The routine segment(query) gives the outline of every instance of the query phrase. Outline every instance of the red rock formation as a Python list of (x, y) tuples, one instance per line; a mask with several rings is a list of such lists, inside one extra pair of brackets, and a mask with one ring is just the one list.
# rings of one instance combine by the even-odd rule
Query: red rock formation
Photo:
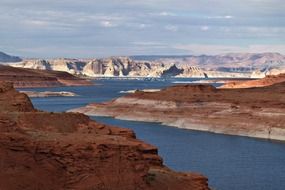
[(173, 189), (190, 190), (208, 190), (207, 179), (201, 175), (188, 173), (177, 173), (163, 166), (162, 160), (157, 153), (157, 148), (153, 146), (136, 139), (133, 131), (126, 129), (108, 126), (92, 121), (86, 116), (82, 114), (66, 113), (48, 113), (35, 110), (27, 96), (19, 93), (13, 89), (12, 84), (0, 83), (0, 189), (11, 190), (62, 190), (70, 189), (83, 190), (111, 190), (115, 189), (132, 190), (136, 189), (157, 190)]
[(285, 82), (261, 88), (237, 89), (217, 89), (209, 85), (183, 85), (170, 87), (156, 92), (141, 92), (141, 91), (121, 97), (112, 101), (100, 104), (96, 103), (88, 105), (85, 107), (72, 110), (70, 111), (84, 113), (90, 115), (110, 116), (122, 119), (153, 122), (160, 122), (164, 124), (181, 128), (213, 132), (217, 133), (246, 136), (270, 139), (281, 140), (285, 141)]
[(91, 82), (74, 76), (68, 73), (59, 71), (36, 70), (32, 69), (16, 68), (4, 65), (0, 65), (0, 79), (1, 81), (12, 82), (16, 88), (29, 87), (41, 87), (62, 86), (76, 86), (89, 85), (93, 84)]
[(245, 88), (262, 87), (269, 86), (271, 85), (280, 83), (285, 82), (285, 74), (281, 74), (279, 75), (272, 75), (267, 76), (264, 78), (255, 80), (241, 81), (227, 82), (229, 83), (225, 84), (219, 88)]

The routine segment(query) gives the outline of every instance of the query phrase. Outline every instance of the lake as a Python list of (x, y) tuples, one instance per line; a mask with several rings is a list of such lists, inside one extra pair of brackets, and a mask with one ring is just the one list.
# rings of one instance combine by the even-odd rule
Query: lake
[[(134, 129), (138, 138), (143, 140), (158, 147), (159, 153), (163, 158), (166, 165), (173, 169), (181, 171), (192, 171), (202, 173), (208, 177), (210, 186), (214, 189), (223, 190), (285, 190), (285, 143), (244, 137), (224, 135), (180, 129), (161, 125), (156, 123), (148, 123), (142, 122), (126, 121), (105, 117), (91, 117), (94, 119), (104, 123)], [(99, 80), (95, 80), (96, 86), (76, 87), (66, 87), (48, 88), (26, 89), (24, 90), (45, 91), (69, 91), (80, 95), (76, 97), (59, 97), (37, 98), (32, 99), (34, 106), (38, 109), (55, 112), (60, 112), (79, 107), (84, 106), (92, 102), (103, 102), (124, 95), (119, 92), (122, 91), (150, 88), (149, 89), (166, 87), (172, 85), (177, 82), (193, 81), (194, 79), (143, 80), (134, 80), (103, 79)]]

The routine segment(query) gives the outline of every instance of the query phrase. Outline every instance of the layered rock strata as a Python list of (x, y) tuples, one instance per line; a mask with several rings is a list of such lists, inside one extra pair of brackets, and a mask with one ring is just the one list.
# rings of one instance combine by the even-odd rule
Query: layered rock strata
[(109, 126), (92, 121), (86, 116), (82, 114), (66, 113), (48, 113), (35, 110), (29, 98), (24, 93), (19, 93), (13, 88), (11, 83), (6, 83), (0, 82), (0, 189), (11, 190), (35, 190), (39, 189), (44, 190), (65, 190), (69, 189), (84, 190), (117, 190), (121, 189), (128, 190), (140, 189), (145, 190), (162, 190), (166, 189), (197, 190), (209, 190), (207, 183), (207, 179), (199, 174), (174, 172), (163, 165), (162, 160), (157, 153), (157, 148), (142, 141), (136, 139), (133, 131), (126, 129)]
[(71, 74), (64, 72), (56, 71), (38, 70), (32, 69), (16, 68), (4, 65), (0, 65), (0, 79), (1, 81), (12, 82), (16, 88), (40, 87), (64, 86), (72, 86), (93, 85), (90, 81), (76, 77)]
[(74, 74), (86, 76), (91, 77), (180, 77), (203, 78), (249, 78), (252, 74), (249, 72), (226, 72), (213, 70), (209, 70), (203, 69), (198, 66), (194, 66), (190, 63), (188, 64), (184, 64), (176, 63), (175, 61), (171, 62), (163, 62), (166, 60), (148, 61), (138, 61), (132, 60), (126, 57), (114, 57), (110, 58), (103, 59), (85, 60), (62, 59), (48, 60), (24, 60), (22, 63), (12, 64), (12, 66), (22, 68), (27, 68), (43, 70), (50, 70), (65, 71)]
[(205, 55), (195, 56), (191, 55), (179, 56), (132, 56), (131, 58), (125, 57), (114, 57), (99, 59), (55, 59), (45, 60), (37, 59), (23, 60), (22, 62), (12, 65), (16, 67), (50, 70), (66, 71), (72, 74), (78, 74), (93, 77), (174, 77), (209, 78), (262, 78), (268, 75), (277, 75), (285, 72), (285, 56), (278, 53), (228, 53), (230, 54), (212, 55)]
[(246, 88), (263, 87), (268, 86), (280, 83), (285, 82), (285, 74), (281, 74), (277, 75), (270, 75), (265, 77), (265, 78), (253, 80), (241, 81), (234, 81), (228, 82), (220, 87), (221, 88)]
[(159, 122), (167, 125), (181, 128), (227, 134), (279, 140), (285, 140), (285, 82), (266, 87), (245, 89), (217, 89), (209, 85), (183, 85), (170, 87), (157, 92), (143, 92), (137, 91), (133, 94), (129, 94), (109, 102), (99, 104), (95, 103), (82, 108), (75, 109), (70, 111), (84, 113), (88, 115), (105, 116), (109, 116), (121, 119), (154, 122)]

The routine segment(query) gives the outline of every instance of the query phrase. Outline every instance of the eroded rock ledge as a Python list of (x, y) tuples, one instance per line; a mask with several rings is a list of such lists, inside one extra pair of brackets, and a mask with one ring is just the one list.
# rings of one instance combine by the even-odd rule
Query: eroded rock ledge
[(19, 92), (24, 93), (29, 96), (28, 97), (32, 98), (36, 98), (51, 97), (71, 97), (78, 96), (78, 95), (72, 92), (62, 91), (56, 91), (58, 92), (50, 91), (45, 91), (41, 92), (33, 91), (21, 91)]
[(121, 97), (112, 101), (101, 104), (91, 104), (85, 107), (72, 110), (70, 111), (84, 113), (88, 115), (109, 116), (121, 119), (154, 122), (159, 122), (166, 125), (195, 130), (206, 131), (225, 134), (236, 135), (279, 140), (285, 140), (285, 82), (261, 88), (239, 89), (217, 89), (209, 85), (183, 85), (170, 87), (157, 92), (138, 92)]
[(278, 75), (270, 75), (265, 77), (265, 78), (253, 80), (239, 81), (237, 81), (229, 82), (221, 86), (220, 88), (230, 89), (233, 88), (247, 88), (260, 87), (264, 87), (273, 85), (279, 83), (285, 82), (285, 74), (280, 74)]
[(16, 68), (10, 66), (4, 65), (0, 65), (0, 80), (3, 81), (13, 83), (14, 87), (17, 88), (24, 88), (43, 87), (66, 86), (81, 86), (92, 85), (92, 82), (89, 81), (84, 79), (79, 78), (71, 74), (64, 72), (59, 71), (39, 70), (34, 69)]
[(199, 174), (174, 172), (163, 165), (162, 160), (157, 153), (157, 148), (153, 146), (136, 139), (133, 131), (126, 129), (108, 126), (92, 121), (86, 116), (82, 114), (68, 113), (48, 113), (35, 110), (30, 100), (25, 94), (19, 93), (13, 88), (11, 84), (0, 82), (0, 189), (11, 190), (35, 190), (39, 189), (44, 190), (65, 190), (69, 189), (84, 190), (104, 190), (117, 189), (132, 190), (136, 189), (157, 190), (171, 189), (208, 190), (207, 179)]

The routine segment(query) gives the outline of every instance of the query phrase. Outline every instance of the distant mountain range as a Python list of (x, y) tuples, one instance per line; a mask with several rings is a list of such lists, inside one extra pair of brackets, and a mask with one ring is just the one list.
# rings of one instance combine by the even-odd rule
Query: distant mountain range
[(207, 77), (212, 78), (226, 77), (227, 78), (246, 78), (250, 77), (251, 73), (231, 72), (224, 72), (212, 70), (206, 70), (189, 64), (165, 63), (162, 61), (141, 61), (133, 60), (127, 57), (113, 57), (111, 58), (101, 59), (87, 60), (63, 59), (41, 60), (24, 60), (23, 62), (12, 64), (12, 66), (16, 67), (37, 69), (44, 70), (50, 70), (65, 71), (74, 74), (86, 76), (91, 77), (168, 77), (182, 77), (203, 78)]
[(92, 77), (112, 77), (116, 76), (125, 77), (189, 77), (202, 78), (206, 77), (213, 78), (246, 78), (250, 77), (255, 78), (261, 78), (267, 75), (276, 75), (281, 73), (285, 73), (285, 56), (278, 53), (229, 53), (231, 54), (193, 56), (189, 55), (177, 56), (160, 56), (156, 55), (152, 56), (113, 57), (100, 59), (68, 59), (64, 58), (60, 59), (51, 59), (47, 60), (39, 59), (26, 59), (14, 64), (11, 66), (44, 70), (50, 70), (65, 71), (74, 74)]
[(245, 69), (258, 69), (266, 67), (277, 66), (283, 66), (285, 61), (285, 56), (279, 53), (227, 53), (229, 54), (211, 55), (204, 55), (194, 56), (190, 55), (172, 56), (168, 56), (164, 55), (160, 56), (151, 56), (153, 55), (147, 56), (131, 56), (130, 58), (135, 60), (156, 61), (161, 61), (165, 63), (174, 62), (178, 64), (189, 64), (192, 66), (197, 66), (203, 68), (209, 68), (207, 69), (215, 68), (215, 69), (219, 68), (224, 71), (226, 67), (227, 68), (240, 68), (243, 72)]
[(4, 63), (15, 62), (19, 62), (23, 60), (21, 58), (16, 56), (12, 56), (2, 52), (0, 52), (0, 63)]

